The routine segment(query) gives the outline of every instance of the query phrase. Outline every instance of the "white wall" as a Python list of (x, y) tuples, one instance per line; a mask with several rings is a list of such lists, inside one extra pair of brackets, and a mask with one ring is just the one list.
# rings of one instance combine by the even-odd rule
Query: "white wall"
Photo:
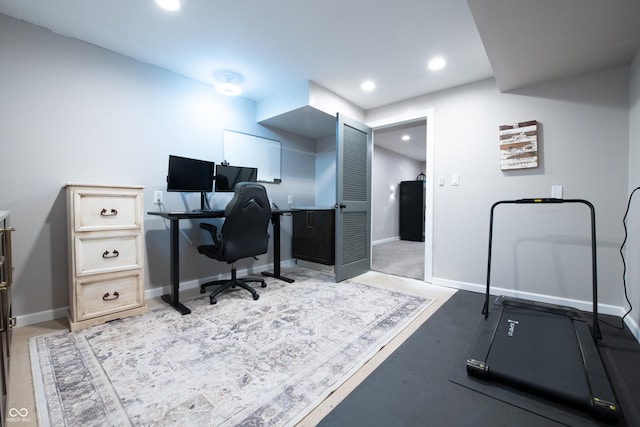
[(315, 197), (317, 206), (333, 206), (336, 202), (336, 148), (336, 139), (334, 135), (330, 137), (323, 138), (316, 140), (316, 176)]
[[(434, 197), (434, 241), (433, 270), (434, 282), (481, 290), (486, 278), (488, 230), (490, 206), (498, 200), (528, 197), (549, 197), (551, 185), (564, 185), (564, 198), (584, 198), (594, 203), (597, 212), (599, 293), (602, 304), (620, 306), (622, 297), (621, 275), (622, 266), (618, 251), (622, 237), (621, 221), (626, 201), (629, 145), (628, 85), (629, 68), (619, 68), (549, 83), (509, 93), (500, 93), (493, 79), (486, 80), (395, 104), (367, 112), (369, 122), (434, 107), (435, 145), (434, 150), (435, 176), (445, 176), (445, 187), (436, 186)], [(501, 252), (494, 254), (492, 285), (508, 290), (555, 295), (561, 298), (590, 301), (590, 281), (588, 233), (588, 215), (586, 211), (563, 205), (541, 212), (536, 209), (508, 211), (495, 221), (502, 227), (494, 242)], [(540, 123), (541, 165), (538, 169), (504, 172), (499, 169), (498, 126), (527, 120), (536, 120)], [(451, 174), (460, 175), (460, 186), (450, 186)]]
[(414, 180), (424, 169), (424, 163), (399, 154), (382, 147), (374, 145), (374, 150), (372, 166), (372, 243), (399, 238), (399, 182)]
[[(625, 246), (625, 255), (627, 266), (627, 279), (628, 295), (633, 307), (630, 317), (637, 327), (640, 323), (640, 194), (640, 189), (634, 193), (627, 219), (628, 239)], [(629, 140), (629, 178), (628, 195), (632, 193), (634, 189), (640, 187), (640, 58), (640, 50), (636, 55), (631, 67), (630, 87)]]
[[(283, 184), (267, 186), (272, 200), (285, 207), (288, 193), (297, 201), (324, 204), (316, 198), (316, 150), (314, 141), (265, 128), (255, 123), (255, 103), (242, 98), (230, 99), (217, 96), (209, 87), (161, 69), (144, 64), (85, 43), (55, 35), (43, 29), (0, 15), (0, 86), (0, 139), (2, 146), (0, 161), (0, 209), (10, 210), (16, 231), (14, 238), (15, 287), (13, 291), (13, 313), (19, 316), (68, 306), (66, 225), (63, 186), (67, 181), (145, 185), (145, 210), (153, 210), (152, 191), (165, 188), (167, 154), (178, 154), (217, 161), (222, 160), (222, 130), (229, 129), (282, 140)], [(629, 191), (640, 184), (640, 172), (634, 167), (640, 152), (640, 68), (638, 57), (631, 68), (619, 68), (550, 83), (511, 93), (500, 93), (491, 79), (366, 112), (367, 122), (434, 108), (435, 148), (435, 176), (445, 176), (447, 184), (434, 190), (434, 282), (481, 288), (485, 279), (489, 208), (496, 200), (549, 195), (551, 185), (564, 185), (566, 198), (584, 198), (593, 202), (597, 210), (599, 283), (601, 303), (622, 306), (622, 265), (618, 252), (623, 237), (622, 220)], [(554, 209), (550, 212), (512, 212), (499, 220), (513, 236), (499, 238), (499, 266), (494, 265), (496, 285), (506, 289), (555, 294), (563, 298), (590, 299), (584, 258), (587, 248), (582, 212)], [(541, 167), (533, 170), (501, 172), (498, 165), (498, 125), (534, 119), (541, 124)], [(168, 226), (161, 218), (145, 217), (148, 290), (168, 284)], [(198, 230), (187, 227), (180, 245), (184, 255), (180, 280), (185, 281), (227, 271), (225, 265), (219, 266), (196, 253), (195, 246), (203, 237)], [(197, 198), (164, 193), (167, 209), (196, 208)], [(634, 212), (627, 252), (629, 259), (638, 260), (640, 227)], [(630, 294), (638, 307), (640, 272), (636, 262), (629, 266)], [(542, 232), (519, 228), (519, 224), (552, 225)], [(290, 227), (285, 221), (283, 256), (287, 259)], [(453, 173), (460, 175), (461, 186), (451, 187), (448, 180)], [(640, 210), (637, 199), (631, 212)], [(258, 262), (270, 262), (271, 254)], [(638, 323), (638, 310), (632, 316)]]
[[(168, 71), (145, 64), (83, 42), (58, 36), (43, 29), (0, 14), (0, 94), (0, 140), (2, 145), (0, 157), (0, 209), (11, 211), (11, 220), (16, 229), (14, 241), (15, 286), (13, 290), (13, 314), (20, 316), (68, 307), (68, 288), (65, 197), (63, 187), (67, 182), (145, 185), (145, 211), (156, 210), (152, 202), (153, 190), (165, 190), (168, 154), (175, 154), (221, 162), (223, 129), (235, 130), (282, 141), (282, 184), (266, 184), (270, 199), (286, 207), (288, 194), (313, 203), (315, 172), (314, 142), (305, 138), (279, 133), (256, 124), (254, 102), (241, 98), (229, 99), (216, 94), (211, 88)], [(157, 217), (145, 216), (145, 244), (147, 252), (146, 287), (151, 290), (169, 283), (168, 223)], [(195, 246), (208, 240), (195, 223), (183, 222), (185, 228), (181, 241), (181, 281), (228, 273), (229, 267), (198, 254)], [(170, 210), (199, 208), (199, 196), (195, 194), (164, 193), (165, 205)], [(285, 220), (283, 234), (283, 259), (290, 259), (290, 223)], [(256, 262), (244, 262), (239, 268), (272, 262), (271, 253)], [(223, 196), (215, 198), (214, 204), (225, 204)]]

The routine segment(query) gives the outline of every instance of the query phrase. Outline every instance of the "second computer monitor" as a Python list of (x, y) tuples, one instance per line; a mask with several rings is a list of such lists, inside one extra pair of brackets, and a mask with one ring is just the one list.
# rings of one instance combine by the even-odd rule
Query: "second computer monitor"
[(233, 192), (235, 185), (239, 182), (257, 182), (257, 168), (222, 165), (216, 165), (215, 192)]

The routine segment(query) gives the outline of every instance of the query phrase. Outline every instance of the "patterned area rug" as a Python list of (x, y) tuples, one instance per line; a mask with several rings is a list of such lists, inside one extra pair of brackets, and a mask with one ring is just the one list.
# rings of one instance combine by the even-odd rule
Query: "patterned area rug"
[(297, 281), (291, 284), (267, 278), (268, 288), (259, 288), (260, 300), (254, 301), (246, 291), (236, 290), (221, 296), (217, 305), (208, 305), (208, 294), (187, 302), (193, 313), (184, 317), (168, 306), (157, 307), (145, 315), (119, 320), (74, 333), (62, 331), (32, 338), (30, 344), (39, 425), (100, 426), (148, 425), (283, 426), (298, 422), (367, 361), (432, 302), (427, 299), (369, 286), (350, 280), (335, 284), (331, 275), (310, 270), (300, 270), (289, 275)]

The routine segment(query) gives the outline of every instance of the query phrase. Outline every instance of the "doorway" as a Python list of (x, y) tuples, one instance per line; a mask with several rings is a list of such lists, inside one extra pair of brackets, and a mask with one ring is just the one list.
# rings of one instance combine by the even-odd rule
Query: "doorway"
[[(433, 122), (428, 119), (433, 117), (433, 110), (428, 110), (408, 116), (395, 117), (370, 123), (374, 130), (374, 147), (372, 173), (372, 270), (431, 282), (432, 275), (433, 161)], [(409, 186), (415, 188), (415, 181), (423, 181), (424, 214), (420, 221), (424, 231), (424, 241), (400, 233), (400, 181), (412, 181)]]

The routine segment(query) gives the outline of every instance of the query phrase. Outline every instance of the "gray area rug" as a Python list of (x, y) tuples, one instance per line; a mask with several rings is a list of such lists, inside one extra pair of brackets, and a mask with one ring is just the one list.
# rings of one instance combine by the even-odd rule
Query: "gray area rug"
[(297, 282), (290, 284), (267, 278), (268, 287), (259, 289), (260, 299), (255, 301), (242, 289), (221, 296), (217, 305), (208, 305), (208, 294), (187, 302), (193, 313), (184, 317), (168, 306), (160, 306), (143, 315), (112, 322), (74, 333), (63, 331), (31, 338), (30, 347), (39, 425), (100, 426), (149, 425), (273, 426), (294, 425), (358, 369), (432, 302), (427, 299), (369, 286), (350, 280), (335, 284), (331, 275), (310, 270), (298, 270), (290, 275)]
[(425, 255), (424, 242), (417, 242), (411, 241), (397, 240), (378, 244), (372, 246), (372, 269), (379, 272), (422, 280), (424, 280), (424, 263)]

